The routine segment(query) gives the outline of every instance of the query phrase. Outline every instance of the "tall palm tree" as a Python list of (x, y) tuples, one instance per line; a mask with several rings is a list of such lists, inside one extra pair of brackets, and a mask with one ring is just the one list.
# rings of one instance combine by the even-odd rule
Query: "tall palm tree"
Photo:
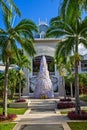
[(76, 113), (80, 113), (80, 107), (79, 92), (78, 71), (79, 58), (78, 51), (78, 46), (81, 42), (86, 48), (87, 46), (87, 24), (86, 26), (87, 22), (87, 18), (83, 19), (85, 20), (77, 19), (77, 24), (74, 23), (73, 25), (71, 21), (70, 23), (68, 22), (63, 20), (59, 20), (59, 18), (55, 18), (53, 19), (52, 20), (50, 24), (50, 27), (47, 32), (47, 36), (51, 36), (52, 38), (52, 36), (59, 37), (63, 39), (58, 45), (56, 49), (56, 56), (59, 57), (60, 55), (61, 54), (66, 56), (71, 54), (73, 51), (75, 58), (75, 94), (76, 104), (76, 108), (75, 106)]
[(4, 90), (4, 100), (3, 115), (7, 116), (7, 96), (8, 80), (8, 74), (9, 62), (9, 58), (13, 55), (11, 54), (17, 53), (17, 45), (16, 43), (20, 44), (22, 48), (24, 48), (30, 56), (34, 55), (35, 54), (35, 50), (33, 44), (33, 31), (37, 31), (37, 27), (36, 26), (31, 20), (25, 19), (21, 20), (14, 28), (13, 23), (13, 15), (10, 15), (4, 12), (3, 17), (4, 22), (3, 20), (4, 24), (5, 22), (5, 29), (0, 28), (0, 45), (2, 57), (3, 61), (5, 61), (5, 75)]

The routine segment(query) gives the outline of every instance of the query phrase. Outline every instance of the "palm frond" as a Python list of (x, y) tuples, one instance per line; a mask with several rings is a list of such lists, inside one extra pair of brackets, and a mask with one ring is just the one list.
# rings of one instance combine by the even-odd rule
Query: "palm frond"
[(21, 39), (19, 35), (16, 35), (15, 38), (18, 42), (19, 44), (20, 42), (21, 47), (23, 47), (26, 52), (31, 56), (33, 56), (36, 52), (34, 48), (33, 42), (30, 38), (30, 40), (28, 39), (22, 38)]
[(28, 29), (26, 30), (30, 29), (29, 30), (37, 32), (38, 30), (37, 29), (37, 25), (36, 27), (35, 23), (34, 23), (30, 20), (24, 19), (22, 20), (21, 20), (15, 28), (17, 30), (21, 28)]
[(0, 0), (0, 6), (2, 7), (2, 11), (4, 11), (4, 10), (9, 13), (11, 13), (8, 7), (4, 1), (5, 0)]
[(11, 26), (12, 14), (10, 13), (6, 13), (6, 11), (4, 11), (3, 15), (3, 19), (4, 25), (7, 31)]
[(17, 14), (20, 16), (21, 16), (21, 12), (20, 11), (16, 5), (13, 1), (14, 0), (7, 0), (12, 6), (14, 9), (14, 10), (16, 13)]

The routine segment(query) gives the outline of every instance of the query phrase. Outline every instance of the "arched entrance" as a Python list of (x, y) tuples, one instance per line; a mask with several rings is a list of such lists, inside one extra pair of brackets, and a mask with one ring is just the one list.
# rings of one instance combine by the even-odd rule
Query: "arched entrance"
[[(49, 56), (45, 56), (46, 58), (47, 63), (48, 67), (48, 68), (50, 75), (55, 75), (55, 67), (53, 59), (53, 57)], [(37, 75), (39, 71), (41, 58), (43, 56), (38, 56), (34, 58), (33, 59), (33, 75)]]

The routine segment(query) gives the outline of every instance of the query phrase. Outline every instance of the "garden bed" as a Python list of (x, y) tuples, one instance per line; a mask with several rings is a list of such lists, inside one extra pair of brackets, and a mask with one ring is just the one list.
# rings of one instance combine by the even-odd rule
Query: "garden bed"
[(61, 98), (60, 101), (63, 102), (71, 102), (72, 101), (71, 98), (65, 98), (67, 99)]
[(87, 112), (83, 111), (80, 112), (80, 114), (78, 114), (74, 111), (72, 111), (68, 113), (68, 117), (72, 120), (87, 120)]
[(59, 109), (70, 108), (74, 108), (75, 107), (75, 103), (71, 102), (60, 102), (58, 103), (57, 104), (57, 108)]
[(8, 120), (12, 121), (18, 116), (15, 114), (8, 114), (6, 118), (4, 115), (0, 114), (0, 121), (3, 121)]

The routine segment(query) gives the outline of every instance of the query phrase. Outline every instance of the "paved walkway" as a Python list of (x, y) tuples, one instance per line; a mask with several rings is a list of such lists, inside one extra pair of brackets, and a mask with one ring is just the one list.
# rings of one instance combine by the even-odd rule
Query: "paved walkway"
[(55, 100), (41, 100), (31, 99), (31, 102), (28, 109), (25, 113), (25, 114), (21, 116), (22, 115), (18, 116), (18, 117), (15, 121), (16, 123), (17, 121), (17, 123), (13, 130), (71, 130), (69, 126), (68, 126), (66, 122), (70, 120), (65, 116), (60, 114), (60, 112), (56, 109), (54, 108), (56, 108), (56, 104)]

